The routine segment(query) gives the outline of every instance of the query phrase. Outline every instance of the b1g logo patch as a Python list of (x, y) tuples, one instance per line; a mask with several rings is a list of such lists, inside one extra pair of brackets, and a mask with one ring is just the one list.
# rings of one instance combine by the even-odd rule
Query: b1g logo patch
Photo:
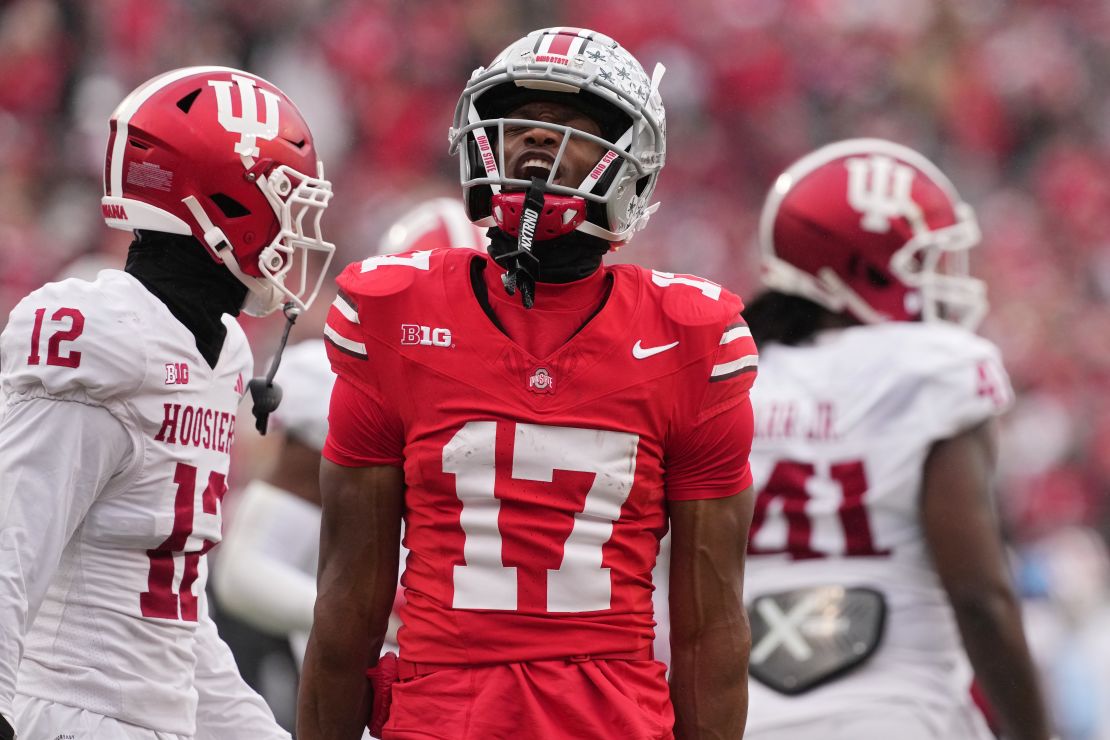
[(165, 363), (165, 385), (184, 385), (189, 383), (189, 369), (187, 363)]
[(417, 345), (441, 347), (447, 348), (452, 347), (452, 335), (450, 330), (445, 328), (435, 328), (426, 326), (409, 324), (401, 324), (401, 345)]
[(531, 374), (528, 380), (528, 389), (532, 392), (539, 394), (553, 394), (555, 391), (555, 380), (553, 375), (549, 372), (547, 368), (542, 366), (534, 369)]

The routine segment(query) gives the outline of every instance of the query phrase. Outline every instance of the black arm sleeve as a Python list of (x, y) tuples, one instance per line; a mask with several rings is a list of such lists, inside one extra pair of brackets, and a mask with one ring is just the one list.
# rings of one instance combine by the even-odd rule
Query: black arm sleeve
[(15, 740), (15, 736), (14, 729), (7, 719), (0, 715), (0, 740)]

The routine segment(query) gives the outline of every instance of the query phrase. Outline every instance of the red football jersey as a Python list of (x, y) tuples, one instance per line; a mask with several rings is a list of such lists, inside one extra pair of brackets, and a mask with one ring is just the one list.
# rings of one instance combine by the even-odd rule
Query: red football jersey
[(337, 382), (324, 456), (340, 465), (404, 464), (407, 564), (401, 581), (406, 591), (399, 641), (403, 657), (413, 662), (478, 664), (624, 652), (647, 648), (653, 641), (651, 573), (667, 522), (666, 499), (712, 498), (737, 494), (751, 484), (746, 458), (751, 444), (750, 390), (756, 364), (755, 347), (739, 315), (741, 300), (712, 282), (624, 265), (605, 267), (613, 286), (603, 308), (578, 332), (546, 358), (533, 357), (499, 330), (476, 298), (471, 277), (475, 268), (497, 269), (488, 256), (465, 250), (438, 250), (372, 258), (349, 266), (338, 279), (340, 290), (325, 329)]

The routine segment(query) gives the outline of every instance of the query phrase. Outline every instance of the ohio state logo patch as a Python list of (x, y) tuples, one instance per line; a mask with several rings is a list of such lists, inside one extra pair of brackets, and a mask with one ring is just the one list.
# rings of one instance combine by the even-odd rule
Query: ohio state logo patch
[(539, 394), (553, 394), (555, 391), (555, 381), (554, 377), (547, 368), (542, 366), (534, 369), (531, 374), (528, 380), (528, 389), (533, 392)]

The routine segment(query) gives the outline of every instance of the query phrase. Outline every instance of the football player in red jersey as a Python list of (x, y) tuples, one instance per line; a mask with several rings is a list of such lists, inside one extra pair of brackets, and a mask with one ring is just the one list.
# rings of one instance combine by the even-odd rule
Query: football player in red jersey
[[(650, 76), (613, 39), (587, 30), (558, 28), (532, 32), (474, 73), (461, 98), (451, 133), (470, 219), (490, 228), (489, 256), (457, 250), (423, 250), (369, 259), (346, 268), (324, 333), (337, 377), (321, 474), (323, 513), (318, 596), (301, 686), (298, 738), (355, 738), (373, 705), (373, 725), (392, 704), (382, 738), (739, 738), (745, 725), (748, 628), (741, 601), (743, 551), (752, 505), (747, 456), (753, 424), (748, 397), (758, 359), (737, 297), (706, 279), (602, 263), (603, 256), (645, 225), (665, 150), (663, 106), (657, 90), (662, 68)], [(672, 671), (653, 659), (652, 566), (667, 528), (674, 538), (670, 580)], [(397, 682), (390, 687), (379, 664), (372, 693), (363, 675), (378, 659), (398, 574), (398, 538), (403, 518), (407, 548)]]
[(103, 216), (110, 227), (136, 232), (124, 270), (102, 270), (94, 281), (69, 279), (32, 291), (13, 311), (0, 339), (0, 737), (11, 738), (9, 719), (23, 738), (90, 737), (140, 739), (288, 738), (262, 700), (245, 685), (210, 616), (205, 591), (208, 551), (221, 540), (221, 512), (237, 410), (254, 367), (251, 352), (236, 315), (265, 315), (283, 306), (289, 318), (312, 302), (334, 248), (321, 237), (320, 220), (332, 194), (302, 114), (280, 89), (249, 73), (222, 67), (193, 67), (170, 71), (139, 86), (121, 102), (111, 117), (104, 175)]
[(998, 529), (991, 488), (996, 452), (995, 423), (1013, 399), (997, 348), (972, 332), (986, 310), (984, 283), (968, 274), (968, 252), (980, 239), (974, 214), (945, 175), (919, 152), (879, 139), (853, 139), (826, 145), (788, 167), (768, 194), (761, 221), (765, 292), (744, 312), (761, 347), (763, 378), (751, 396), (758, 421), (750, 463), (758, 492), (749, 543), (746, 591), (752, 626), (750, 739), (765, 740), (869, 740), (873, 738), (988, 740), (991, 736), (969, 693), (973, 668), (1009, 739), (1047, 740), (1049, 729)]

